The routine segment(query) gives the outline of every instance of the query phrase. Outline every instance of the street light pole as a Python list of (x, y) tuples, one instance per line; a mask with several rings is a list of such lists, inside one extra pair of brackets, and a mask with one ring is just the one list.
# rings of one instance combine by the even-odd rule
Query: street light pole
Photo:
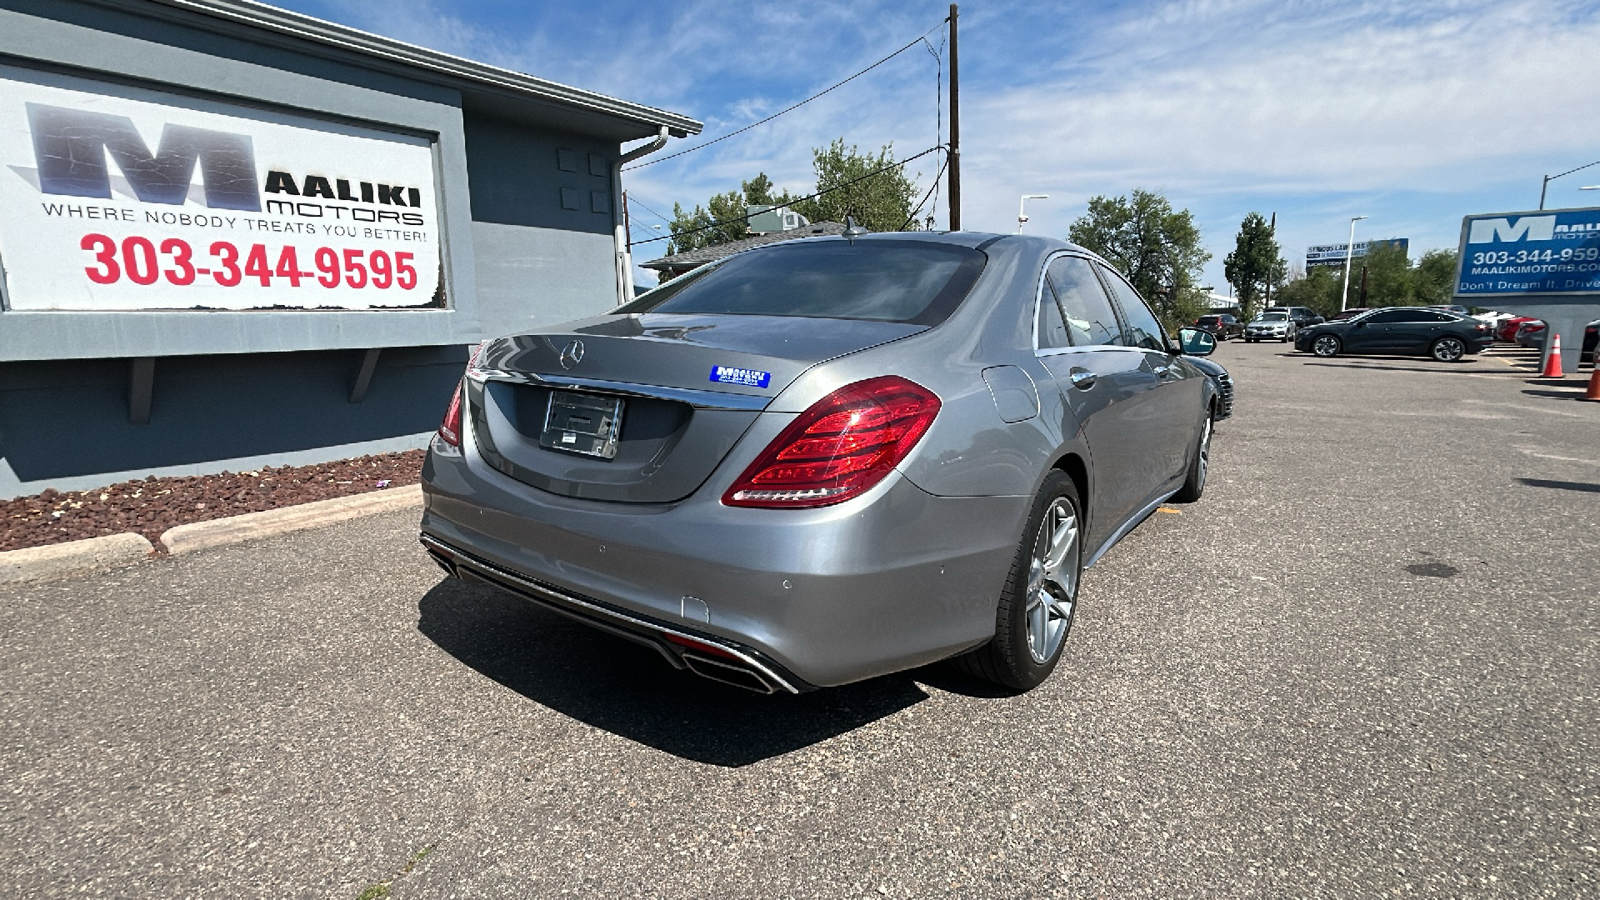
[(1600, 160), (1595, 161), (1555, 175), (1547, 175), (1543, 176), (1543, 183), (1541, 187), (1541, 195), (1538, 209), (1542, 211), (1545, 207), (1546, 191), (1549, 182), (1573, 173), (1596, 165), (1600, 165)]
[(1353, 250), (1353, 240), (1356, 222), (1368, 217), (1366, 215), (1351, 217), (1350, 224), (1349, 237), (1347, 243), (1344, 278), (1341, 296), (1341, 311), (1348, 309), (1348, 290)]
[(1038, 194), (1025, 194), (1020, 196), (1019, 207), (1018, 224), (1016, 234), (1022, 233), (1023, 226), (1029, 219), (1025, 213), (1025, 204), (1027, 199), (1048, 199), (1050, 195)]

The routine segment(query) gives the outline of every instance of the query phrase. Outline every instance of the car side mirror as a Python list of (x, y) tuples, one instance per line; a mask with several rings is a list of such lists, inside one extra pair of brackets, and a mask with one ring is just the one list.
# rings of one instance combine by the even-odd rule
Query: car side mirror
[(1208, 332), (1192, 328), (1181, 328), (1179, 332), (1179, 345), (1183, 354), (1195, 356), (1208, 356), (1216, 349), (1216, 338)]

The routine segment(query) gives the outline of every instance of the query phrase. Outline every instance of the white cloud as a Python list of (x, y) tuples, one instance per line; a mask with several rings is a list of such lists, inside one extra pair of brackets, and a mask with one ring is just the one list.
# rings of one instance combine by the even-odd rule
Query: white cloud
[[(1011, 231), (1020, 192), (1050, 193), (1053, 199), (1030, 205), (1030, 231), (1062, 235), (1089, 196), (1149, 188), (1196, 212), (1216, 258), (1207, 274), (1221, 285), (1221, 260), (1245, 211), (1281, 211), (1280, 241), (1291, 260), (1304, 244), (1342, 240), (1349, 215), (1371, 214), (1368, 235), (1410, 235), (1416, 248), (1453, 245), (1461, 214), (1533, 206), (1541, 173), (1558, 172), (1600, 156), (1600, 124), (1588, 111), (1600, 67), (1600, 13), (1593, 3), (1529, 0), (1419, 3), (1193, 0), (1137, 4), (1048, 4), (978, 0), (962, 8), (964, 213), (968, 228)], [(552, 4), (521, 7), (515, 20), (433, 0), (401, 0), (337, 7), (340, 18), (390, 35), (703, 119), (709, 139), (780, 109), (875, 60), (944, 17), (948, 2), (679, 3), (632, 6), (599, 0), (582, 7)], [(630, 193), (666, 214), (675, 200), (689, 207), (762, 171), (795, 192), (811, 187), (810, 149), (842, 136), (868, 150), (892, 141), (902, 157), (935, 143), (934, 62), (920, 47), (867, 76), (768, 125), (707, 149), (627, 175)], [(1578, 202), (1575, 176), (1558, 184), (1564, 204)], [(937, 165), (916, 165), (927, 185)]]

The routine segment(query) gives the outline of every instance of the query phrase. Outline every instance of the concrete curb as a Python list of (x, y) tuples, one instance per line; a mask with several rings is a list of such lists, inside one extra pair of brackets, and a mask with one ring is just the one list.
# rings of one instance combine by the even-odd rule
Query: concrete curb
[(153, 548), (145, 537), (133, 533), (123, 533), (51, 545), (0, 552), (0, 585), (17, 585), (50, 581), (137, 564), (147, 559)]
[(420, 485), (412, 485), (225, 518), (177, 526), (161, 534), (160, 542), (170, 555), (177, 556), (203, 550), (310, 528), (320, 527), (367, 515), (420, 506), (423, 498)]

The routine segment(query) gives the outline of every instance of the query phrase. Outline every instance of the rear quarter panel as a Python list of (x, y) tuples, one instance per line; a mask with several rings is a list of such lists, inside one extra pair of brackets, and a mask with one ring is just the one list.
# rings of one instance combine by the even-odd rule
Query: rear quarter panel
[[(1060, 245), (1009, 240), (988, 250), (990, 261), (968, 297), (948, 320), (927, 332), (812, 367), (778, 397), (768, 411), (799, 412), (833, 390), (862, 379), (889, 374), (903, 376), (933, 391), (943, 404), (935, 423), (900, 469), (912, 483), (931, 494), (950, 497), (1033, 496), (1048, 469), (1067, 449), (1082, 448), (1077, 425), (1050, 375), (1033, 354), (1033, 300), (1046, 255)], [(1004, 364), (1027, 372), (1037, 393), (1039, 414), (1023, 421), (1006, 423), (983, 376), (983, 369)]]

